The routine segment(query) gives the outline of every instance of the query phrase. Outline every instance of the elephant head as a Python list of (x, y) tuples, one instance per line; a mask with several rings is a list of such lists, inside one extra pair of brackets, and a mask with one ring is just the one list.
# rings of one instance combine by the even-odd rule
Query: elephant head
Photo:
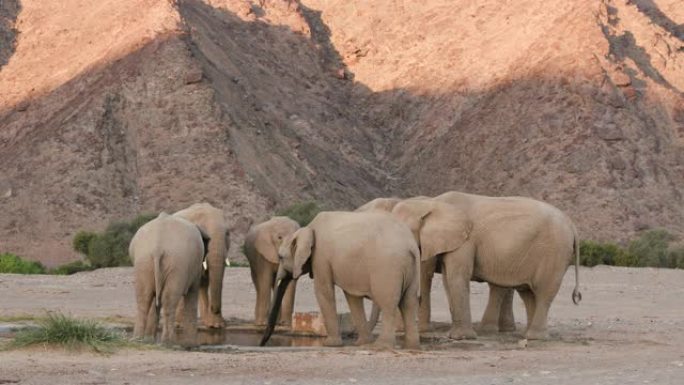
[(315, 236), (313, 230), (308, 227), (304, 227), (287, 237), (282, 243), (278, 251), (280, 262), (278, 277), (280, 279), (285, 273), (291, 273), (293, 279), (297, 279), (304, 273), (309, 272), (311, 275), (310, 260), (315, 242)]
[(274, 217), (262, 225), (266, 226), (256, 233), (256, 238), (254, 242), (254, 248), (267, 260), (272, 263), (277, 264), (280, 262), (278, 256), (278, 250), (285, 239), (299, 229), (299, 225), (293, 220), (287, 217)]
[(315, 241), (314, 231), (308, 227), (303, 227), (285, 238), (278, 250), (278, 254), (280, 262), (278, 271), (276, 281), (280, 281), (269, 314), (267, 327), (262, 338), (260, 345), (263, 347), (270, 337), (275, 327), (286, 288), (290, 281), (298, 278), (304, 273), (308, 272), (313, 279), (310, 261)]
[(425, 261), (438, 255), (458, 249), (469, 239), (473, 226), (465, 211), (448, 204), (430, 200), (413, 199), (400, 202), (393, 209), (392, 214), (407, 225), (411, 230), (421, 250), (421, 260)]

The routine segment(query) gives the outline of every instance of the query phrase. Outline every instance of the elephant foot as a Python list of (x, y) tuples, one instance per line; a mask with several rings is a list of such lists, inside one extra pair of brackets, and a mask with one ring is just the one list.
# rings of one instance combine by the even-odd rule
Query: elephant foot
[(527, 331), (525, 335), (526, 339), (531, 340), (544, 340), (548, 339), (548, 331), (544, 330), (533, 330), (531, 329)]
[(364, 337), (359, 336), (355, 341), (354, 344), (355, 346), (359, 346), (368, 344), (372, 342), (372, 338), (369, 336), (362, 336)]
[(515, 323), (503, 323), (505, 324), (500, 324), (498, 330), (500, 332), (512, 332), (516, 331), (516, 327)]
[(449, 338), (452, 339), (456, 340), (471, 339), (476, 339), (477, 335), (473, 328), (472, 327), (468, 328), (461, 327), (459, 328), (452, 328), (449, 333)]
[(420, 342), (419, 337), (415, 337), (411, 338), (405, 337), (404, 348), (407, 349), (416, 350), (420, 350)]
[(500, 330), (499, 326), (497, 324), (489, 323), (484, 323), (482, 324), (481, 324), (478, 330), (479, 332), (488, 334), (495, 333), (499, 332)]
[(282, 326), (288, 329), (291, 329), (292, 327), (292, 322), (290, 321), (281, 321), (277, 323), (277, 325)]
[(433, 331), (432, 325), (429, 323), (425, 324), (420, 324), (418, 325), (418, 329), (420, 333), (430, 332)]
[(371, 345), (371, 349), (378, 350), (391, 350), (395, 348), (395, 341), (379, 338)]
[(202, 323), (208, 328), (213, 328), (217, 329), (222, 328), (225, 326), (225, 322), (221, 315), (219, 314), (212, 314), (212, 315), (202, 320)]
[(323, 345), (327, 347), (338, 347), (343, 346), (342, 338), (338, 337), (325, 337), (327, 338), (323, 341)]

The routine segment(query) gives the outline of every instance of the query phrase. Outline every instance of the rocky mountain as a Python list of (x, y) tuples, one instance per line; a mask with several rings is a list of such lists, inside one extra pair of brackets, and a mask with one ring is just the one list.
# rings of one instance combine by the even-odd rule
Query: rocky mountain
[[(401, 2), (386, 0), (177, 0), (1, 0), (0, 17), (0, 249), (55, 265), (75, 258), (69, 240), (79, 229), (101, 229), (110, 221), (130, 217), (141, 211), (176, 210), (202, 200), (222, 208), (233, 227), (236, 247), (251, 223), (267, 218), (275, 208), (312, 198), (331, 208), (349, 209), (377, 196), (434, 194), (453, 189), (493, 195), (525, 195), (545, 200), (567, 211), (587, 238), (624, 241), (646, 228), (663, 227), (684, 235), (684, 10), (678, 0), (597, 1), (494, 0)], [(230, 255), (240, 259), (237, 246)]]

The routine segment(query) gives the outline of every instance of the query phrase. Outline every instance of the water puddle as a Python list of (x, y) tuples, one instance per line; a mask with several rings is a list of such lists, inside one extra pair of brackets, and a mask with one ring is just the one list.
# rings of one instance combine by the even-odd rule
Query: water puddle
[[(221, 330), (211, 329), (206, 329), (202, 330), (198, 330), (196, 343), (199, 345), (224, 345), (245, 346), (258, 347), (262, 337), (262, 332), (258, 330), (242, 329), (225, 329)], [(266, 345), (272, 347), (322, 347), (324, 338), (313, 336), (286, 334), (273, 334)]]

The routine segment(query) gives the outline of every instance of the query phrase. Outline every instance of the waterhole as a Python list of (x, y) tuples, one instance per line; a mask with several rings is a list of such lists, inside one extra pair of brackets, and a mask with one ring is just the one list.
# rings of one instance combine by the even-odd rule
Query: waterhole
[[(218, 330), (214, 329), (206, 329), (202, 330), (198, 330), (196, 345), (224, 345), (247, 346), (259, 346), (263, 333), (257, 330), (223, 329)], [(303, 335), (283, 334), (274, 334), (268, 340), (267, 346), (274, 347), (322, 347), (324, 338), (320, 337)]]

